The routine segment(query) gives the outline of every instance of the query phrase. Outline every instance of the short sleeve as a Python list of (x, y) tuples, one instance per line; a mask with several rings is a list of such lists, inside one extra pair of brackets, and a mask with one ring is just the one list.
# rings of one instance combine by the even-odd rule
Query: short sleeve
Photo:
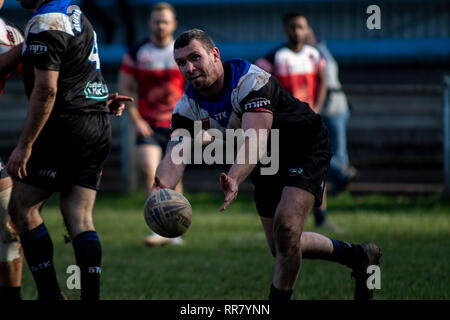
[(64, 58), (69, 41), (73, 38), (67, 33), (59, 31), (45, 31), (38, 33), (30, 33), (27, 38), (26, 43), (26, 53), (32, 65), (37, 68), (42, 70), (59, 71), (62, 62)]
[(242, 113), (249, 112), (261, 112), (274, 113), (274, 107), (277, 102), (277, 91), (278, 89), (277, 84), (273, 77), (270, 77), (269, 81), (263, 86), (258, 90), (250, 91), (248, 95), (240, 102), (240, 106)]

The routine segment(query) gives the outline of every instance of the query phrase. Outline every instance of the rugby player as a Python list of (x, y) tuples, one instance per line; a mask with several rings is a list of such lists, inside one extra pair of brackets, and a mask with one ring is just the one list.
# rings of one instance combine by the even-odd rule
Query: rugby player
[[(267, 146), (267, 135), (258, 133), (262, 130), (268, 131), (276, 129), (279, 133), (279, 171), (272, 175), (262, 175), (261, 166), (247, 161), (243, 164), (235, 162), (227, 173), (221, 173), (220, 181), (225, 197), (221, 210), (225, 210), (237, 197), (240, 185), (249, 174), (255, 187), (255, 202), (270, 249), (274, 257), (272, 281), (268, 298), (286, 300), (290, 298), (299, 273), (302, 258), (321, 259), (338, 262), (351, 268), (356, 281), (355, 299), (370, 299), (374, 292), (365, 285), (368, 278), (367, 266), (379, 264), (381, 249), (373, 243), (355, 244), (331, 239), (317, 233), (302, 232), (308, 214), (313, 206), (320, 206), (331, 153), (326, 129), (320, 116), (307, 105), (289, 94), (275, 77), (247, 61), (238, 59), (222, 62), (219, 51), (209, 36), (203, 30), (195, 29), (182, 33), (174, 42), (174, 57), (180, 71), (188, 82), (188, 86), (174, 110), (171, 125), (172, 134), (165, 157), (158, 166), (152, 193), (161, 188), (175, 188), (187, 164), (174, 161), (172, 151), (181, 143), (192, 142), (196, 120), (201, 122), (204, 134), (207, 129), (214, 128), (223, 132), (227, 129), (258, 129), (256, 146)], [(244, 154), (247, 160), (250, 147), (250, 139), (246, 139), (237, 154)]]
[(24, 255), (35, 281), (39, 299), (51, 300), (64, 298), (58, 283), (53, 262), (53, 244), (39, 210), (54, 192), (59, 192), (61, 212), (73, 244), (77, 264), (81, 272), (81, 299), (100, 299), (101, 249), (100, 241), (92, 220), (92, 211), (102, 172), (102, 166), (109, 152), (111, 143), (111, 127), (108, 113), (120, 116), (124, 108), (123, 102), (133, 100), (116, 94), (109, 95), (107, 86), (102, 76), (95, 32), (86, 16), (69, 0), (20, 0), (21, 6), (34, 12), (26, 27), (23, 54), (23, 77), (29, 102), (26, 120), (17, 145), (7, 162), (7, 170), (13, 178), (13, 184), (9, 210), (12, 222), (19, 233)]
[[(185, 82), (177, 67), (173, 57), (173, 34), (177, 27), (176, 12), (172, 5), (164, 2), (155, 4), (152, 8), (149, 21), (151, 35), (124, 56), (119, 75), (119, 88), (122, 93), (132, 97), (137, 90), (138, 106), (129, 104), (127, 109), (133, 124), (136, 130), (137, 162), (144, 176), (145, 190), (148, 197), (153, 183), (157, 166), (161, 159), (169, 141), (169, 128), (173, 109), (185, 90)], [(149, 246), (156, 246), (166, 244), (182, 244), (182, 237), (172, 238), (165, 238), (153, 233), (147, 236), (144, 243)], [(175, 189), (182, 194), (182, 186), (181, 181)]]
[[(265, 57), (256, 61), (256, 65), (273, 74), (287, 91), (296, 98), (307, 103), (316, 113), (320, 113), (327, 93), (327, 89), (325, 77), (325, 62), (316, 48), (305, 43), (308, 35), (309, 29), (308, 21), (304, 15), (298, 12), (290, 12), (283, 17), (285, 34), (287, 38), (287, 43), (276, 48)], [(314, 208), (315, 226), (337, 231), (339, 230), (326, 219), (326, 188), (325, 186), (322, 206)]]
[[(7, 210), (11, 192), (12, 181), (7, 172), (5, 164), (0, 157), (0, 300), (17, 300), (21, 299), (20, 292), (23, 262), (23, 255), (18, 236), (11, 223)], [(3, 92), (6, 81), (14, 70), (20, 71), (21, 54), (23, 38), (23, 33), (19, 28), (7, 20), (0, 17), (0, 96)], [(0, 10), (2, 7), (5, 0), (0, 0)]]

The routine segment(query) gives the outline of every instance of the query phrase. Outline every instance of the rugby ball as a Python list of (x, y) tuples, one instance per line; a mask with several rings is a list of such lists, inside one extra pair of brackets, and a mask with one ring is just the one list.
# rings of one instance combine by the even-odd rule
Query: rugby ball
[(192, 208), (188, 200), (182, 194), (170, 189), (160, 189), (149, 196), (145, 203), (144, 210), (144, 214), (145, 220), (150, 229), (161, 236), (169, 238), (177, 237), (185, 233), (191, 224), (192, 214)]

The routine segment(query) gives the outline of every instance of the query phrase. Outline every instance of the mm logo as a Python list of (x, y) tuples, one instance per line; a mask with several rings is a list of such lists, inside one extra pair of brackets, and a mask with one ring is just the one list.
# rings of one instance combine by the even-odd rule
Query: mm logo
[(247, 102), (244, 107), (245, 110), (254, 109), (262, 107), (268, 106), (271, 104), (270, 100), (263, 98), (255, 98), (257, 99), (253, 99)]
[(292, 168), (288, 170), (289, 177), (290, 176), (298, 176), (302, 174), (303, 173), (303, 169), (301, 168)]
[(38, 55), (46, 53), (48, 50), (48, 48), (44, 43), (40, 42), (32, 42), (27, 46), (27, 50), (32, 53), (36, 55)]

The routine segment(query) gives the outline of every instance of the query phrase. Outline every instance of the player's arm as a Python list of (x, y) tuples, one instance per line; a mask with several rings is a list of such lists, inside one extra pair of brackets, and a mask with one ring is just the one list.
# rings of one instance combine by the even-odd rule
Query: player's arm
[(325, 71), (323, 59), (321, 59), (317, 77), (317, 92), (314, 105), (313, 108), (316, 112), (316, 113), (320, 113), (322, 109), (324, 101), (326, 97), (327, 91), (326, 80), (325, 75)]
[(31, 154), (33, 144), (37, 138), (48, 119), (53, 108), (56, 97), (57, 89), (57, 84), (59, 73), (58, 71), (42, 70), (34, 68), (35, 76), (35, 82), (33, 90), (30, 97), (27, 115), (24, 127), (20, 136), (18, 144), (11, 155), (7, 165), (7, 169), (10, 174), (21, 179), (25, 176), (27, 176), (26, 165)]
[[(252, 141), (247, 135), (245, 138), (245, 142), (238, 151), (237, 155), (237, 159), (245, 159), (244, 164), (234, 163), (227, 174), (221, 173), (220, 182), (225, 195), (225, 200), (223, 205), (220, 210), (222, 211), (226, 209), (230, 203), (236, 199), (238, 191), (238, 187), (247, 177), (251, 173), (255, 167), (257, 163), (250, 163), (250, 152), (257, 152), (257, 161), (265, 154), (267, 146), (267, 140), (268, 134), (272, 127), (273, 118), (273, 114), (268, 112), (247, 112), (243, 114), (242, 121), (242, 128), (245, 132), (250, 129), (256, 131), (256, 141)], [(267, 134), (260, 134), (262, 130)], [(251, 147), (258, 146), (257, 149)]]
[[(127, 109), (131, 119), (136, 128), (138, 134), (145, 136), (149, 136), (152, 134), (152, 130), (148, 124), (142, 117), (139, 112), (138, 108), (135, 103), (128, 102), (127, 105)], [(127, 96), (134, 97), (137, 90), (138, 84), (133, 76), (121, 70), (119, 73), (119, 90), (123, 95)], [(137, 102), (137, 99), (133, 100)]]
[(185, 157), (184, 152), (191, 149), (192, 139), (190, 135), (186, 135), (181, 132), (183, 131), (179, 129), (172, 132), (171, 139), (168, 144), (165, 155), (159, 165), (156, 171), (155, 182), (151, 190), (151, 194), (158, 190), (158, 189), (165, 188), (175, 189), (176, 186), (181, 179), (186, 166), (186, 161), (179, 161)]
[(23, 43), (20, 44), (12, 48), (8, 51), (0, 55), (0, 79), (4, 79), (7, 75), (14, 71), (21, 62), (21, 55)]

